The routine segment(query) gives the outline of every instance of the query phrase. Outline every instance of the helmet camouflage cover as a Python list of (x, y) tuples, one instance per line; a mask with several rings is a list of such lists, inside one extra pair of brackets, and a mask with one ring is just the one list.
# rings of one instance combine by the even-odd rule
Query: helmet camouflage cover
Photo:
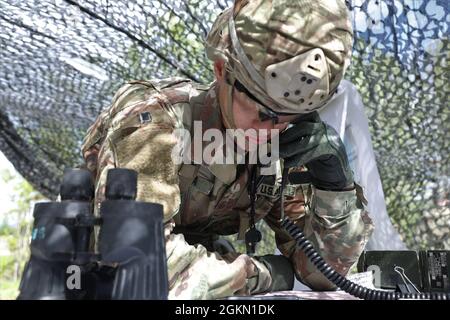
[(225, 61), (227, 74), (231, 79), (228, 84), (234, 84), (235, 79), (239, 80), (250, 92), (273, 111), (281, 113), (308, 113), (325, 105), (334, 93), (341, 80), (350, 61), (353, 37), (353, 33), (348, 11), (344, 0), (236, 0), (234, 6), (222, 12), (216, 20), (206, 39), (207, 56), (212, 60), (221, 59)]

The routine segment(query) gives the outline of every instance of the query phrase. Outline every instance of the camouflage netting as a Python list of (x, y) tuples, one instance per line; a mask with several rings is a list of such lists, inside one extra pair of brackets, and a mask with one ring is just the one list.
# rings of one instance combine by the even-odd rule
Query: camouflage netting
[[(113, 94), (123, 82), (129, 79), (183, 76), (206, 83), (212, 79), (210, 65), (204, 54), (202, 40), (218, 12), (227, 6), (226, 0), (192, 0), (76, 1), (66, 0), (52, 1), (0, 0), (0, 148), (21, 174), (46, 196), (54, 199), (58, 192), (60, 178), (65, 167), (75, 166), (81, 162), (79, 148), (85, 131), (100, 111), (109, 104)], [(374, 146), (386, 196), (389, 213), (410, 248), (449, 246), (449, 161), (448, 157), (449, 99), (448, 67), (449, 53), (448, 31), (450, 20), (448, 0), (348, 0), (353, 15), (355, 32), (354, 58), (347, 78), (357, 85), (363, 97), (370, 123)]]

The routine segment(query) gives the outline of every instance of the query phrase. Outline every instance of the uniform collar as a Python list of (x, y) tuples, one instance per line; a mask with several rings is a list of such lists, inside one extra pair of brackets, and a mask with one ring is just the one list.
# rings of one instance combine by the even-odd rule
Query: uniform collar
[[(192, 95), (190, 100), (193, 107), (193, 121), (202, 121), (202, 136), (206, 130), (212, 129), (216, 129), (223, 133), (225, 139), (225, 127), (223, 124), (219, 102), (218, 87), (216, 82), (213, 82), (208, 89), (199, 91)], [(237, 166), (236, 164), (212, 164), (210, 165), (205, 165), (211, 173), (215, 176), (222, 182), (229, 185), (236, 180)], [(211, 142), (203, 142), (203, 149)]]

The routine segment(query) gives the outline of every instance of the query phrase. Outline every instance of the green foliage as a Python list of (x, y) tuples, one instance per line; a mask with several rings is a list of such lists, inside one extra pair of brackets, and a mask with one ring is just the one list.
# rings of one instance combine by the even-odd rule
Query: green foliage
[(18, 296), (19, 279), (14, 279), (13, 270), (14, 272), (15, 261), (14, 257), (11, 256), (7, 257), (0, 257), (0, 300), (9, 300), (14, 299)]
[(18, 288), (22, 272), (29, 255), (29, 242), (32, 224), (31, 213), (34, 203), (45, 198), (31, 186), (28, 182), (18, 175), (14, 176), (10, 171), (3, 171), (0, 174), (2, 180), (9, 185), (14, 192), (10, 200), (14, 203), (14, 207), (7, 211), (5, 216), (0, 221), (0, 243), (5, 246), (10, 254), (5, 256), (0, 256), (0, 299), (14, 299), (18, 293)]
[(8, 236), (14, 232), (14, 228), (7, 224), (1, 224), (0, 227), (0, 237)]

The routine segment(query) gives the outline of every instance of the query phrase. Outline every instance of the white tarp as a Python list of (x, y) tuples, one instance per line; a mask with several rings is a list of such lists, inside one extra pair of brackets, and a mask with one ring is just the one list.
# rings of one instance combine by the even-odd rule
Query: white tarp
[(362, 186), (368, 202), (367, 208), (375, 225), (375, 230), (366, 248), (368, 250), (405, 250), (406, 246), (402, 241), (397, 231), (392, 224), (390, 219), (387, 213), (381, 181), (377, 167), (369, 130), (368, 121), (364, 111), (364, 106), (361, 97), (356, 88), (351, 82), (344, 80), (338, 88), (338, 92), (329, 104), (319, 112), (321, 119), (336, 129), (344, 143), (346, 147), (352, 169), (354, 173), (355, 182)]

